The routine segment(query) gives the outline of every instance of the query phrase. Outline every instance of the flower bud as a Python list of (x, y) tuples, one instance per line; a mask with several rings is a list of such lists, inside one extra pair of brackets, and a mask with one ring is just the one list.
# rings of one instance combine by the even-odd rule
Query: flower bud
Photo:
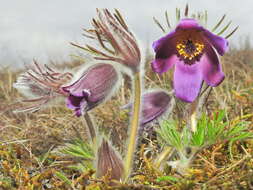
[(98, 105), (106, 99), (112, 92), (118, 81), (118, 76), (117, 72), (113, 66), (109, 64), (104, 64), (100, 63), (102, 64), (97, 64), (90, 67), (86, 70), (84, 72), (79, 79), (78, 79), (71, 84), (67, 86), (61, 88), (64, 92), (68, 94), (67, 102), (67, 107), (75, 111), (76, 116), (82, 116), (85, 112), (90, 110)]
[(123, 174), (124, 170), (123, 162), (121, 157), (120, 156), (107, 141), (103, 139), (102, 143), (98, 150), (97, 158), (97, 172), (96, 174), (98, 178), (108, 175), (110, 175), (110, 179), (119, 180), (120, 180)]
[[(141, 119), (140, 124), (143, 125), (144, 125), (158, 118), (168, 111), (171, 106), (171, 97), (165, 92), (161, 90), (157, 91), (156, 91), (145, 93), (147, 94), (142, 95), (142, 104)], [(132, 107), (132, 103), (129, 104), (123, 107), (124, 108), (130, 108)]]

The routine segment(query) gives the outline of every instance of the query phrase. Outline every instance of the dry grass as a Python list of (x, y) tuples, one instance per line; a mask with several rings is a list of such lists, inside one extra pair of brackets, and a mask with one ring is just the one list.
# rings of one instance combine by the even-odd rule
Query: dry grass
[[(33, 114), (15, 114), (11, 111), (19, 105), (18, 100), (22, 97), (12, 86), (16, 79), (18, 72), (13, 72), (7, 69), (1, 69), (0, 74), (0, 162), (0, 189), (18, 189), (22, 190), (39, 189), (71, 189), (70, 185), (57, 178), (55, 171), (64, 171), (70, 178), (72, 175), (72, 182), (76, 185), (77, 189), (85, 189), (85, 184), (91, 177), (92, 171), (89, 173), (83, 173), (67, 168), (67, 166), (77, 162), (74, 159), (52, 153), (48, 154), (59, 147), (77, 137), (86, 140), (87, 136), (85, 126), (82, 120), (74, 117), (72, 112), (65, 107), (64, 103), (57, 104)], [(148, 158), (140, 151), (140, 159), (142, 163), (137, 170), (132, 179), (139, 185), (133, 186), (126, 186), (116, 187), (119, 189), (152, 189), (146, 186), (157, 187), (153, 189), (253, 189), (253, 160), (251, 156), (253, 153), (253, 140), (247, 140), (247, 141), (235, 143), (233, 147), (233, 158), (230, 157), (227, 143), (222, 143), (218, 144), (200, 153), (188, 175), (184, 177), (180, 176), (170, 169), (166, 174), (162, 174), (153, 167)], [(221, 108), (227, 110), (228, 116), (231, 120), (245, 120), (253, 122), (253, 50), (231, 50), (230, 53), (222, 58), (222, 62), (226, 77), (225, 81), (218, 87), (213, 90), (210, 99), (206, 105), (207, 109), (210, 114)], [(124, 86), (110, 101), (96, 109), (93, 113), (93, 117), (97, 124), (104, 133), (111, 134), (113, 143), (122, 151), (126, 136), (128, 121), (128, 117), (125, 111), (119, 108), (129, 100), (130, 88), (129, 80), (125, 80)], [(159, 76), (151, 72), (147, 63), (147, 69), (145, 83), (147, 88), (161, 88), (170, 89), (171, 83), (171, 72), (164, 76)], [(163, 175), (167, 175), (178, 177), (179, 181), (157, 181), (156, 179)], [(87, 189), (99, 189), (100, 186), (106, 187), (106, 179), (87, 186)], [(140, 147), (150, 147), (152, 143), (147, 144)], [(149, 62), (151, 58), (146, 61)]]

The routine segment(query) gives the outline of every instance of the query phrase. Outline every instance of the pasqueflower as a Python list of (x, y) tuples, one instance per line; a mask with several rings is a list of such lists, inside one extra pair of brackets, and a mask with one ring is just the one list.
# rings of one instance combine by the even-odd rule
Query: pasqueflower
[(156, 72), (160, 74), (175, 66), (174, 77), (173, 83), (176, 97), (186, 102), (193, 102), (199, 94), (203, 80), (210, 86), (214, 87), (220, 84), (224, 79), (224, 75), (219, 60), (218, 54), (223, 55), (228, 49), (228, 41), (225, 39), (212, 33), (199, 24), (195, 19), (185, 18), (187, 19), (181, 19), (179, 23), (173, 31), (153, 43), (153, 47), (155, 52), (155, 59), (152, 63), (152, 69)]
[(118, 75), (115, 69), (112, 65), (108, 64), (104, 64), (96, 64), (90, 67), (84, 71), (80, 78), (76, 80), (71, 84), (66, 86), (62, 86), (61, 89), (68, 96), (66, 100), (67, 107), (75, 111), (76, 116), (81, 116), (87, 111), (95, 107), (106, 99), (111, 93), (116, 85), (118, 79)]

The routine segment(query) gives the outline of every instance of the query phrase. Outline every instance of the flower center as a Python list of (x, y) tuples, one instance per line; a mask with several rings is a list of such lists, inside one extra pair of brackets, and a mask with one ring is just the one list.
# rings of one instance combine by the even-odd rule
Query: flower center
[(197, 62), (203, 53), (204, 45), (204, 44), (200, 42), (192, 40), (193, 39), (189, 39), (182, 41), (178, 43), (177, 43), (176, 47), (178, 56), (185, 61), (186, 64), (193, 64), (196, 59)]

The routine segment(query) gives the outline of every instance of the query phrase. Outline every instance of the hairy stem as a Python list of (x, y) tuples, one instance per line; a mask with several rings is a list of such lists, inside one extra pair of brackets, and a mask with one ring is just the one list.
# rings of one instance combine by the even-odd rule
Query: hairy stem
[(91, 118), (89, 114), (87, 112), (84, 114), (84, 118), (86, 123), (87, 124), (91, 139), (93, 143), (94, 146), (96, 143), (96, 131)]
[(192, 132), (196, 132), (197, 128), (197, 121), (201, 115), (206, 102), (207, 102), (209, 95), (212, 89), (212, 87), (208, 86), (203, 90), (202, 89), (201, 95), (194, 101), (190, 107), (190, 124)]
[(133, 113), (130, 128), (130, 135), (128, 141), (128, 146), (125, 161), (125, 166), (124, 181), (127, 181), (131, 171), (133, 162), (133, 155), (135, 151), (136, 141), (137, 141), (137, 137), (139, 122), (141, 95), (141, 85), (140, 74), (138, 71), (134, 76), (134, 98)]
[(197, 124), (196, 111), (195, 111), (191, 114), (190, 118), (191, 122), (190, 120), (191, 124), (191, 131), (195, 133), (197, 129)]

